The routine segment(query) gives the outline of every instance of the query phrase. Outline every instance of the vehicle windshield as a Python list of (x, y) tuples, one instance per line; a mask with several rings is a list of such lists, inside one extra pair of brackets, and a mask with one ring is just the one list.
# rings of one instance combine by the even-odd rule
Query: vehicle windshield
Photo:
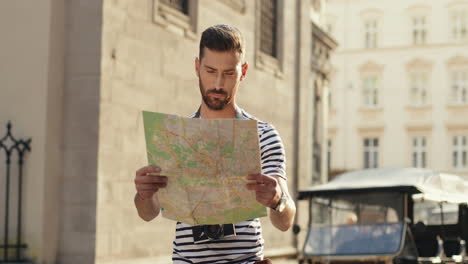
[(313, 198), (311, 206), (311, 224), (304, 249), (304, 255), (361, 255), (392, 254), (397, 252), (400, 248), (403, 235), (404, 219), (403, 209), (404, 199), (403, 194), (399, 193), (379, 192), (380, 193), (354, 194), (338, 195), (334, 196)]
[(421, 222), (427, 225), (449, 225), (458, 223), (458, 204), (439, 203), (428, 201), (415, 201), (414, 206), (414, 223)]

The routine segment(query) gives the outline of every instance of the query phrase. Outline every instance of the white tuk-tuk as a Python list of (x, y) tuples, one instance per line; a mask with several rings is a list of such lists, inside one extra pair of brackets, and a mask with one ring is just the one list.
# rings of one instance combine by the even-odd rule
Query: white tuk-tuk
[(405, 169), (393, 168), (371, 169), (341, 174), (331, 181), (299, 192), (299, 200), (309, 200), (309, 223), (307, 229), (307, 236), (299, 258), (299, 263), (330, 263), (334, 264), (351, 263), (379, 263), (383, 264), (398, 263), (468, 263), (467, 251), (464, 245), (468, 239), (468, 180), (460, 176), (424, 169), (409, 168)]

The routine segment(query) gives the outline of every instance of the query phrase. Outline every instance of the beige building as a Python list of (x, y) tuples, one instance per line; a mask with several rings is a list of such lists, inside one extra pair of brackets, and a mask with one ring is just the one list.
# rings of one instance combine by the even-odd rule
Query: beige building
[(331, 153), (331, 166), (333, 170), (351, 170), (375, 167), (425, 167), (468, 176), (468, 1), (453, 0), (403, 1), (365, 0), (361, 1), (332, 0), (328, 2), (327, 28), (340, 44), (332, 60), (333, 75), (330, 117), (328, 128)]
[[(329, 54), (336, 44), (322, 29), (325, 3), (321, 0), (303, 1), (192, 0), (188, 1), (152, 0), (66, 0), (5, 0), (0, 2), (0, 138), (6, 131), (6, 122), (11, 119), (15, 138), (32, 138), (32, 151), (25, 156), (21, 240), (28, 245), (21, 252), (21, 256), (38, 264), (67, 263), (170, 263), (175, 223), (160, 217), (148, 223), (138, 218), (133, 202), (135, 191), (133, 180), (136, 169), (146, 164), (146, 158), (141, 111), (150, 110), (187, 116), (194, 112), (200, 103), (197, 79), (194, 70), (194, 60), (198, 53), (199, 34), (208, 26), (220, 23), (234, 24), (244, 33), (247, 43), (246, 58), (250, 65), (246, 80), (242, 83), (238, 96), (239, 105), (260, 119), (274, 124), (283, 138), (287, 155), (287, 171), (291, 193), (312, 183), (326, 180), (326, 100), (329, 78)], [(298, 241), (290, 231), (283, 233), (276, 230), (265, 217), (263, 221), (266, 256), (294, 255)], [(0, 153), (0, 227), (5, 227), (3, 198), (5, 182), (3, 157)], [(13, 224), (6, 242), (12, 243), (16, 240)], [(299, 213), (298, 224), (305, 225), (305, 213)], [(8, 259), (14, 258), (13, 249), (8, 249)], [(0, 261), (6, 261), (1, 246)], [(18, 209), (13, 200), (9, 210)]]

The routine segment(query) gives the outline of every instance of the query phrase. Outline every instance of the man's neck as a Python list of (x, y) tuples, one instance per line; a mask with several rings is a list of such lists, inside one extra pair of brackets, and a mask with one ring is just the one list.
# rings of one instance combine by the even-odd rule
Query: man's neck
[(222, 118), (236, 118), (236, 106), (235, 104), (231, 104), (227, 105), (224, 109), (220, 110), (213, 110), (209, 108), (203, 103), (202, 102), (200, 109), (200, 117), (205, 119)]

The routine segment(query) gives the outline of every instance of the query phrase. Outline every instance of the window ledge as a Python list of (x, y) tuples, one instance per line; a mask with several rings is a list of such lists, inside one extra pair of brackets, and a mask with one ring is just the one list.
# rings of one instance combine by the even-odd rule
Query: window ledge
[(280, 62), (279, 59), (273, 57), (259, 50), (257, 50), (256, 60), (255, 64), (257, 68), (266, 72), (272, 73), (276, 78), (280, 79), (284, 79), (284, 74), (281, 68)]
[(168, 30), (177, 34), (185, 37), (192, 40), (196, 40), (197, 36), (194, 31), (193, 27), (191, 24), (191, 19), (189, 15), (186, 15), (164, 4), (160, 3), (156, 4), (156, 2), (153, 7), (153, 22), (158, 25)]

